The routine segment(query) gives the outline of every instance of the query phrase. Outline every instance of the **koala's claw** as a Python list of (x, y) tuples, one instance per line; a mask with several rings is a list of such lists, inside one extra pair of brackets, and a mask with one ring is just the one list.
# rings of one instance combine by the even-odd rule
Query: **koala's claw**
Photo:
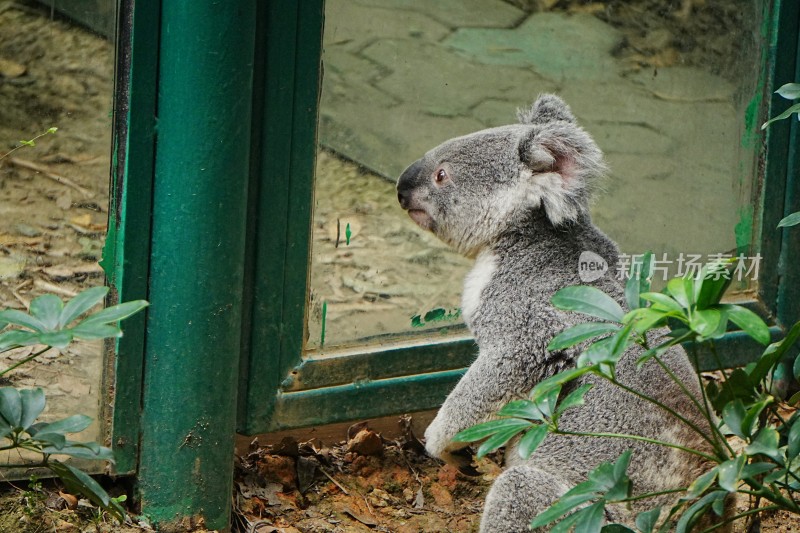
[(482, 474), (471, 464), (466, 466), (459, 466), (458, 468), (460, 472), (464, 475), (471, 477), (477, 477)]
[(463, 474), (467, 476), (474, 477), (480, 476), (480, 472), (475, 467), (472, 462), (474, 454), (473, 450), (469, 447), (465, 447), (463, 448), (449, 450), (443, 458), (446, 462), (454, 466)]

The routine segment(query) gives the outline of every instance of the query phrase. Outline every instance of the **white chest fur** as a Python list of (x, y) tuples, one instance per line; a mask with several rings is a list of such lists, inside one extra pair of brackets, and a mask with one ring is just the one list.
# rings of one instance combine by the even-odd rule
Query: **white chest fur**
[(479, 306), (482, 291), (489, 282), (497, 268), (496, 257), (494, 254), (488, 251), (483, 251), (478, 255), (472, 270), (466, 275), (462, 297), (462, 316), (468, 327), (470, 324), (471, 320)]

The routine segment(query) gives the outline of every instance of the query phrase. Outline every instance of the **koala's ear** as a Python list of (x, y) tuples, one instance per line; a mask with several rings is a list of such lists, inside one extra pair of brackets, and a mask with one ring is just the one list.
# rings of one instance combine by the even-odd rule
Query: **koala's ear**
[(519, 122), (523, 124), (544, 124), (556, 121), (561, 121), (575, 123), (577, 122), (569, 107), (561, 98), (553, 94), (541, 94), (530, 108), (517, 110), (517, 115)]
[(528, 204), (535, 209), (543, 208), (551, 222), (556, 225), (577, 221), (584, 214), (588, 214), (590, 193), (606, 170), (602, 158), (602, 154), (587, 134), (575, 126), (566, 124), (555, 125), (545, 130), (533, 128), (521, 139), (518, 146), (520, 162), (522, 163), (521, 186)]

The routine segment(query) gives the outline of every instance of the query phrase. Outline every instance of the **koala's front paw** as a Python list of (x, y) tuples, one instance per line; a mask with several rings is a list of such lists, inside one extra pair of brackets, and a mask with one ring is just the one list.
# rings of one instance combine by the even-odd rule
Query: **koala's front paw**
[(428, 454), (458, 468), (461, 473), (470, 476), (477, 476), (479, 473), (472, 464), (473, 454), (467, 443), (459, 442), (453, 442), (451, 439), (458, 431), (446, 431), (439, 422), (438, 417), (427, 429), (425, 433), (425, 447)]

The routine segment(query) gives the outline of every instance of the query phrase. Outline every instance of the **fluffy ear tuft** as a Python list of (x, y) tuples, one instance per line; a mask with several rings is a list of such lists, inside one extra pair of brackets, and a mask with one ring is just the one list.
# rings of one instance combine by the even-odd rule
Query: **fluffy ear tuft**
[(584, 215), (588, 215), (591, 194), (606, 171), (601, 152), (589, 135), (576, 125), (561, 121), (545, 127), (534, 127), (521, 139), (518, 147), (526, 196), (531, 206), (544, 209), (550, 221), (555, 225), (577, 221)]
[(526, 109), (518, 109), (517, 114), (519, 122), (523, 124), (545, 124), (550, 122), (561, 121), (576, 123), (576, 120), (569, 107), (561, 98), (553, 94), (541, 94), (530, 108)]

